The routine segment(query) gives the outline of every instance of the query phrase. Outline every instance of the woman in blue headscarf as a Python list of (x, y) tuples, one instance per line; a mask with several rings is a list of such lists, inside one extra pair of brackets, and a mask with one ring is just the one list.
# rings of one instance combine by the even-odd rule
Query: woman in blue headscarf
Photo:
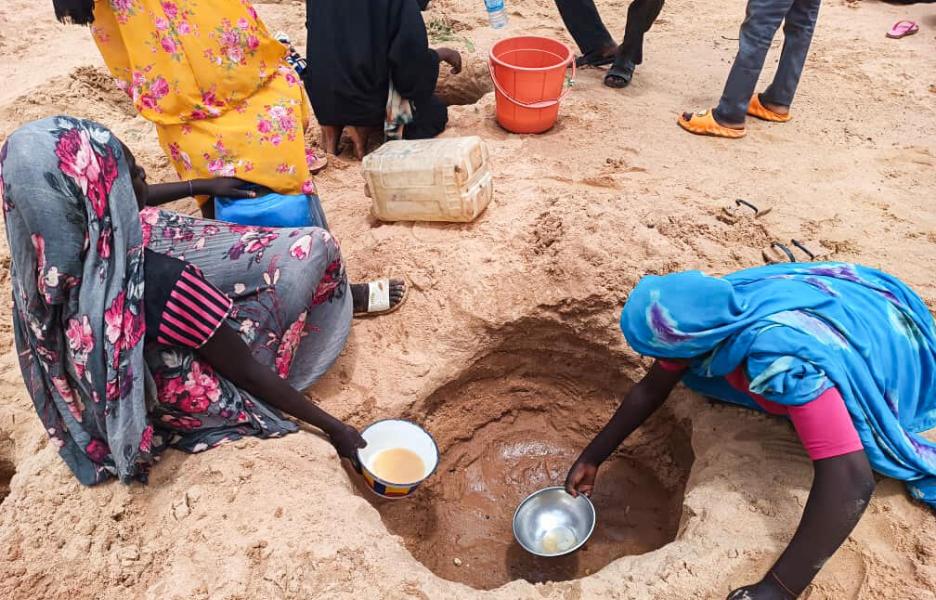
[(867, 267), (838, 263), (776, 265), (751, 269), (718, 278), (695, 272), (646, 277), (637, 284), (622, 311), (621, 326), (628, 343), (638, 352), (657, 359), (646, 376), (631, 391), (609, 423), (585, 449), (567, 476), (566, 487), (571, 494), (591, 494), (599, 465), (662, 404), (679, 381), (705, 396), (789, 417), (814, 464), (814, 480), (801, 523), (783, 554), (760, 582), (732, 592), (728, 598), (781, 599), (797, 598), (857, 524), (875, 487), (872, 470), (905, 481), (912, 496), (936, 508), (936, 446), (918, 434), (936, 427), (936, 323), (920, 298), (898, 279)]

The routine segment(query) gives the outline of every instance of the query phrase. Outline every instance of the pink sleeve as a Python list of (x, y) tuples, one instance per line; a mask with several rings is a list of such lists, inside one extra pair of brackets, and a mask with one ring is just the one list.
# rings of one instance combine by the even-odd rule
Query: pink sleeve
[(833, 387), (823, 393), (814, 400), (804, 405), (788, 408), (788, 413), (804, 447), (813, 461), (847, 454), (864, 449), (842, 397), (837, 389)]
[(182, 346), (197, 349), (205, 345), (224, 323), (230, 313), (233, 303), (231, 299), (204, 278), (203, 274), (193, 264), (186, 265), (169, 296), (161, 315), (157, 341), (162, 344)]
[(660, 367), (666, 371), (676, 373), (681, 373), (685, 371), (688, 367), (684, 364), (677, 361), (673, 361), (662, 359), (657, 359), (656, 362)]

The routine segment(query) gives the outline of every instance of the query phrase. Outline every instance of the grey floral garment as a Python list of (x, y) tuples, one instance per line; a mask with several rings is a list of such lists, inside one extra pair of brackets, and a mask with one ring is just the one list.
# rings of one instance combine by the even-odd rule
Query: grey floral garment
[(122, 481), (143, 480), (162, 449), (169, 445), (196, 452), (245, 435), (272, 437), (295, 431), (296, 425), (219, 376), (190, 349), (144, 343), (144, 247), (191, 261), (236, 302), (229, 323), (240, 331), (257, 358), (300, 388), (309, 385), (331, 365), (343, 347), (351, 327), (351, 299), (337, 243), (325, 229), (269, 230), (223, 224), (151, 209), (139, 214), (121, 144), (108, 130), (92, 122), (60, 116), (28, 124), (12, 134), (0, 153), (0, 180), (7, 237), (11, 249), (15, 339), (25, 382), (42, 422), (63, 459), (82, 483), (90, 485), (117, 475)]
[[(201, 219), (150, 208), (140, 214), (146, 248), (192, 263), (202, 271), (206, 279), (235, 301), (229, 324), (239, 331), (258, 361), (270, 366), (298, 390), (309, 386), (330, 367), (343, 348), (350, 331), (352, 302), (338, 244), (326, 229), (316, 228), (279, 229), (237, 225)], [(278, 436), (296, 429), (294, 423), (282, 421), (279, 415), (220, 377), (190, 349), (149, 343), (144, 352), (158, 391), (159, 400), (152, 412), (154, 422), (173, 432), (168, 443), (195, 453), (241, 435)]]

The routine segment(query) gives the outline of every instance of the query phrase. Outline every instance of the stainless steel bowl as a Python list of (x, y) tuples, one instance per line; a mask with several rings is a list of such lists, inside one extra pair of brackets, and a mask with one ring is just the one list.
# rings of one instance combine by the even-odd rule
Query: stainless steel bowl
[(516, 539), (523, 548), (534, 555), (545, 557), (557, 557), (572, 553), (582, 547), (593, 533), (596, 520), (596, 513), (592, 503), (584, 494), (574, 498), (561, 487), (551, 487), (542, 489), (530, 495), (518, 506), (513, 519), (513, 532)]

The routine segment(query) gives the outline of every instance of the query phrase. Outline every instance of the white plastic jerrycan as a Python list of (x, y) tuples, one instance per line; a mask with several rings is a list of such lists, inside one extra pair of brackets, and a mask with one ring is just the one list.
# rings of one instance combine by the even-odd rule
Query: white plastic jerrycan
[(364, 158), (363, 169), (369, 195), (373, 201), (373, 212), (378, 219), (385, 221), (429, 221), (470, 222), (485, 210), (493, 195), (493, 181), (487, 147), (479, 136), (423, 140), (392, 140)]

